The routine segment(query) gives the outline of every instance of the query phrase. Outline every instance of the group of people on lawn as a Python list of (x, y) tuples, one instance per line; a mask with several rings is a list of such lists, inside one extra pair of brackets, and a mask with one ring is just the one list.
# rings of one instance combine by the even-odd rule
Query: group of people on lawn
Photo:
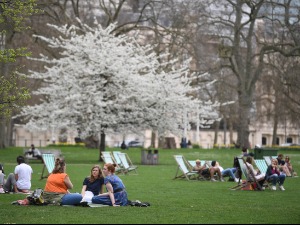
[[(122, 181), (115, 173), (116, 164), (104, 164), (103, 170), (97, 165), (93, 166), (90, 172), (90, 176), (84, 179), (81, 193), (71, 193), (70, 190), (73, 189), (73, 185), (66, 171), (66, 164), (65, 159), (57, 158), (55, 162), (55, 166), (48, 178), (44, 190), (44, 196), (45, 204), (64, 205), (86, 205), (90, 203), (114, 206), (124, 206), (128, 205), (128, 199), (126, 189)], [(283, 191), (285, 190), (283, 186), (286, 176), (295, 175), (293, 169), (292, 165), (287, 155), (283, 161), (283, 155), (279, 154), (277, 159), (272, 159), (271, 164), (268, 166), (266, 174), (262, 173), (258, 170), (254, 169), (253, 164), (253, 157), (249, 154), (246, 159), (246, 166), (249, 180), (258, 181), (263, 188), (263, 182), (267, 181), (272, 183), (272, 190), (276, 190), (277, 182), (279, 185), (279, 189)], [(18, 164), (15, 168), (14, 173), (10, 173), (6, 180), (3, 166), (0, 163), (0, 193), (16, 192), (29, 193), (31, 186), (31, 178), (33, 171), (30, 165), (26, 164), (23, 156), (17, 156), (17, 162)], [(202, 166), (200, 160), (196, 160), (196, 164), (192, 170), (198, 171), (199, 175), (209, 177), (211, 181), (216, 181), (213, 175), (217, 174), (221, 182), (224, 181), (223, 177), (228, 176), (232, 178), (235, 182), (239, 182), (240, 177), (236, 177), (237, 167), (224, 169), (218, 161), (212, 161), (209, 166), (208, 161)], [(19, 204), (29, 204), (29, 202), (20, 200)], [(103, 191), (105, 185), (106, 192)]]
[[(79, 205), (86, 206), (90, 203), (114, 206), (124, 206), (128, 204), (127, 192), (122, 181), (115, 173), (116, 164), (104, 164), (103, 170), (97, 165), (93, 166), (90, 173), (90, 176), (84, 179), (81, 193), (71, 193), (70, 190), (73, 189), (73, 185), (66, 171), (67, 166), (65, 160), (58, 157), (55, 162), (55, 166), (52, 172), (47, 179), (44, 191), (44, 196), (45, 205), (72, 205), (76, 206)], [(9, 174), (7, 179), (5, 179), (4, 168), (0, 165), (0, 193), (7, 193), (11, 192), (18, 193), (30, 193), (31, 183), (31, 178), (33, 171), (30, 165), (26, 164), (23, 156), (17, 156), (17, 162), (18, 164), (15, 168), (14, 173)], [(20, 205), (27, 205), (31, 203), (26, 199), (25, 199), (16, 202)], [(104, 186), (106, 186), (106, 192), (104, 192)]]
[[(279, 189), (283, 191), (285, 190), (283, 186), (285, 178), (297, 174), (293, 170), (292, 165), (288, 156), (285, 157), (285, 160), (283, 160), (284, 155), (279, 154), (277, 158), (271, 160), (271, 165), (268, 166), (266, 173), (261, 173), (258, 169), (254, 169), (253, 162), (253, 157), (249, 154), (243, 149), (242, 156), (246, 157), (245, 165), (247, 169), (247, 176), (250, 182), (255, 180), (261, 185), (261, 190), (265, 189), (264, 185), (263, 185), (265, 181), (271, 182), (272, 184), (271, 190), (276, 190), (276, 185), (279, 184)], [(213, 160), (210, 164), (207, 160), (202, 166), (201, 162), (198, 158), (194, 167), (193, 166), (193, 171), (197, 171), (200, 177), (204, 178), (208, 178), (212, 181), (217, 181), (215, 178), (215, 173), (221, 182), (225, 182), (223, 177), (228, 176), (235, 182), (239, 182), (240, 178), (237, 172), (238, 168), (237, 166), (230, 168), (225, 169), (221, 166), (219, 162)]]

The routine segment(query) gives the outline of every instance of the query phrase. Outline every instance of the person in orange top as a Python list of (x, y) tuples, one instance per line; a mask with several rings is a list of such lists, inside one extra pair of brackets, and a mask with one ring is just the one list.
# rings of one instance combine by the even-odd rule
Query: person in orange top
[(61, 196), (60, 203), (62, 205), (79, 205), (81, 200), (82, 200), (82, 195), (78, 193), (70, 193), (69, 190), (73, 188), (73, 185), (67, 173), (66, 172), (66, 164), (64, 160), (62, 159), (57, 158), (55, 163), (55, 167), (52, 172), (49, 176), (46, 183), (44, 190), (45, 193), (47, 194), (53, 193), (58, 194)]

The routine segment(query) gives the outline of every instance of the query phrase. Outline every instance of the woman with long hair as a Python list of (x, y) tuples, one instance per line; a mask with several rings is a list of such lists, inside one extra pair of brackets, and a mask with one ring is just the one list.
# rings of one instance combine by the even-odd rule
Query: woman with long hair
[(78, 193), (70, 193), (69, 189), (70, 190), (73, 189), (73, 185), (67, 173), (66, 172), (66, 164), (64, 159), (57, 158), (55, 162), (55, 167), (52, 172), (49, 176), (46, 183), (44, 190), (44, 196), (46, 204), (67, 205), (79, 205), (81, 200), (82, 200), (82, 195)]
[(105, 176), (104, 181), (105, 187), (106, 185), (107, 192), (105, 193), (100, 194), (92, 198), (92, 203), (96, 204), (100, 204), (114, 206), (125, 206), (128, 204), (128, 200), (127, 193), (125, 187), (125, 186), (120, 178), (116, 175), (115, 174), (115, 169), (116, 165), (108, 163), (109, 164), (105, 164), (103, 168), (103, 172)]
[(92, 167), (90, 174), (90, 176), (85, 178), (83, 182), (83, 185), (81, 193), (82, 197), (82, 201), (80, 202), (84, 202), (91, 203), (92, 201), (92, 197), (100, 194), (103, 193), (104, 185), (104, 179), (103, 174), (101, 168), (97, 165), (96, 165)]

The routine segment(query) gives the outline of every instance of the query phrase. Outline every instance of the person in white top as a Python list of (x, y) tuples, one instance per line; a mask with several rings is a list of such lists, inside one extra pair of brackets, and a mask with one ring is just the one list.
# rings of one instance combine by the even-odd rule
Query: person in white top
[(4, 189), (3, 188), (4, 183), (5, 179), (4, 180), (5, 176), (3, 165), (0, 164), (0, 194), (5, 193)]
[(28, 193), (31, 187), (31, 179), (33, 171), (30, 165), (25, 164), (25, 160), (23, 156), (19, 156), (17, 157), (17, 161), (18, 165), (15, 168), (14, 175), (13, 173), (9, 174), (7, 179), (3, 185), (3, 188), (5, 192), (19, 192)]

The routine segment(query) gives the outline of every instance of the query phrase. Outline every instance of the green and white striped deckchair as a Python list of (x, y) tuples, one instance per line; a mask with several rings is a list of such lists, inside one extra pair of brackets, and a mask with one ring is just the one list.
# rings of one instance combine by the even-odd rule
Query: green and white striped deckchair
[[(51, 153), (45, 153), (47, 154), (42, 154), (42, 157), (44, 165), (43, 168), (42, 172), (41, 179), (46, 178), (50, 175), (55, 167), (55, 155)], [(48, 172), (46, 176), (44, 176), (45, 168), (47, 169), (47, 173)]]
[(268, 166), (265, 160), (263, 159), (258, 159), (254, 160), (257, 167), (260, 171), (260, 172), (265, 174), (267, 171)]
[(104, 162), (107, 163), (114, 164), (116, 165), (115, 170), (116, 168), (116, 173), (120, 173), (124, 174), (123, 170), (124, 169), (120, 167), (120, 166), (115, 160), (111, 153), (112, 152), (102, 152), (101, 154), (103, 155), (101, 156)]
[(129, 174), (125, 172), (128, 172), (135, 171), (136, 174), (138, 174), (136, 168), (137, 170), (137, 166), (133, 165), (133, 164), (129, 157), (126, 153), (118, 153), (118, 155), (125, 173), (127, 174)]
[[(178, 165), (176, 174), (175, 175), (174, 179), (179, 178), (186, 178), (187, 180), (196, 179), (198, 176), (199, 175), (197, 171), (195, 171), (189, 170), (187, 166), (188, 162), (184, 159), (183, 155), (174, 155), (175, 160), (177, 164)], [(183, 173), (179, 174), (179, 172), (180, 171)]]

